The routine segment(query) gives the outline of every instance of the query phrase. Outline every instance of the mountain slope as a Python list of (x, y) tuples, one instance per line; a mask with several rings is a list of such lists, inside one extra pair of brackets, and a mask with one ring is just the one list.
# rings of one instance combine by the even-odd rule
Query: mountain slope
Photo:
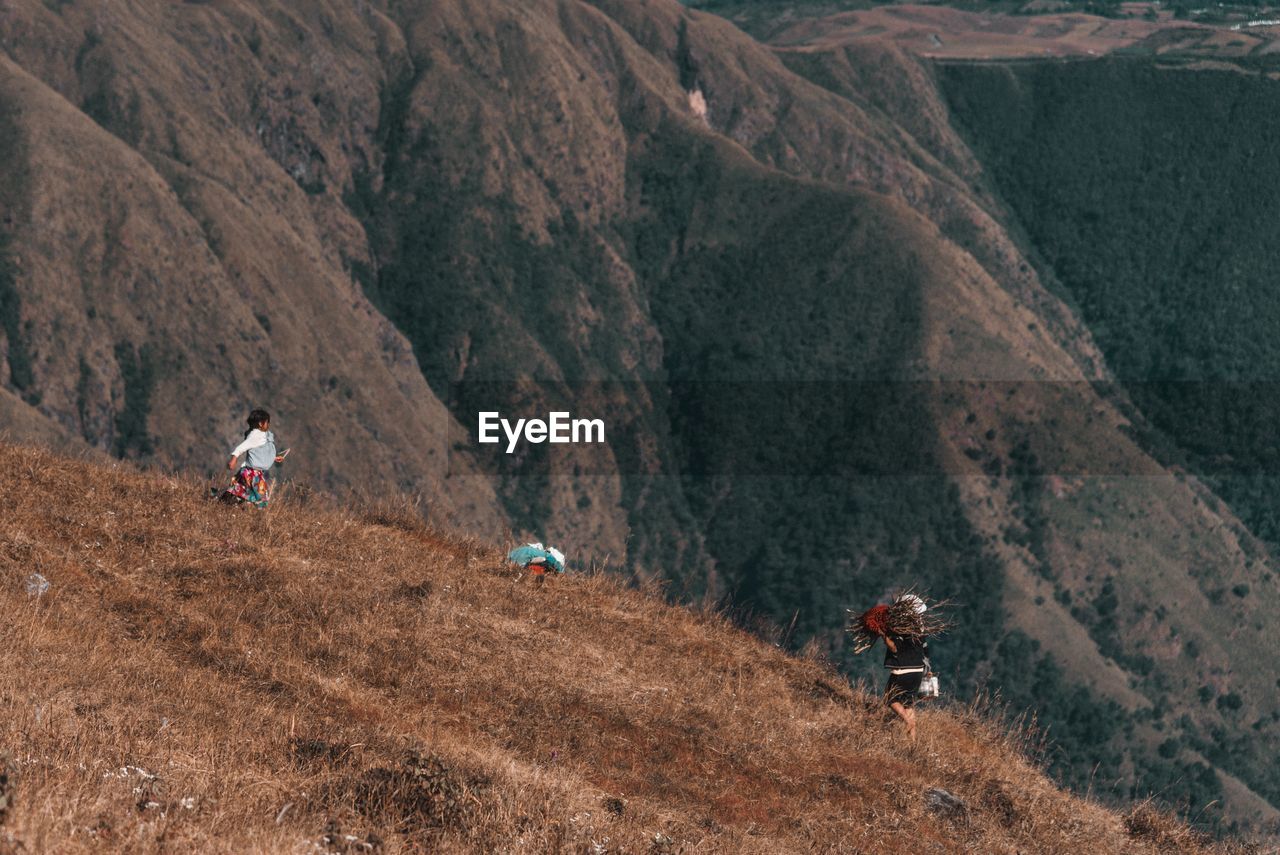
[[(1019, 709), (1036, 706), (1058, 743), (1054, 774), (1125, 800), (1156, 792), (1216, 823), (1224, 793), (1226, 819), (1261, 827), (1275, 819), (1274, 788), (1261, 776), (1240, 785), (1215, 745), (1231, 741), (1236, 755), (1271, 756), (1276, 687), (1233, 663), (1268, 661), (1274, 599), (1270, 555), (1199, 482), (1172, 472), (1131, 434), (1142, 421), (1087, 327), (1030, 246), (983, 161), (954, 129), (933, 68), (894, 44), (761, 46), (722, 20), (667, 2), (441, 0), (387, 3), (132, 3), (105, 8), (19, 0), (0, 18), (0, 136), (14, 168), (0, 178), (4, 264), (0, 266), (1, 406), (17, 431), (77, 436), (93, 448), (165, 467), (217, 467), (251, 404), (272, 408), (298, 481), (337, 492), (420, 493), (430, 514), (477, 530), (528, 533), (567, 546), (580, 566), (597, 561), (670, 581), (672, 596), (725, 602), (791, 630), (790, 644), (814, 644), (854, 674), (879, 670), (845, 652), (843, 611), (911, 582), (966, 606), (936, 662), (958, 694), (995, 686)], [(478, 409), (530, 416), (561, 407), (608, 421), (606, 446), (489, 454), (474, 441)], [(1225, 600), (1241, 584), (1257, 595)]]
[[(31, 448), (2, 445), (0, 462), (18, 491), (42, 501), (17, 503), (0, 521), (0, 593), (8, 619), (0, 629), (1, 718), (15, 797), (0, 829), (0, 846), (71, 853), (98, 849), (234, 851), (471, 851), (750, 852), (875, 851), (1098, 852), (1204, 851), (1186, 830), (1142, 808), (1125, 818), (1058, 790), (1016, 754), (1011, 740), (966, 710), (922, 710), (920, 741), (909, 746), (871, 698), (815, 662), (793, 659), (711, 615), (676, 609), (603, 576), (565, 576), (540, 587), (514, 578), (497, 551), (428, 530), (402, 506), (351, 510), (286, 500), (267, 513), (239, 512), (199, 499), (200, 485), (190, 480), (68, 460)], [(965, 816), (931, 816), (923, 798), (929, 787), (944, 787), (968, 803)], [(39, 598), (26, 594), (23, 582), (37, 571), (51, 584)]]

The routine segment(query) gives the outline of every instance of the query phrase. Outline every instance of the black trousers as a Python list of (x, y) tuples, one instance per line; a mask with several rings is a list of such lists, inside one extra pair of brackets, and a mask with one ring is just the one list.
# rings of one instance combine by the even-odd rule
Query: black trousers
[(916, 673), (898, 674), (890, 674), (885, 693), (886, 704), (897, 702), (908, 708), (914, 704), (925, 673), (921, 671)]

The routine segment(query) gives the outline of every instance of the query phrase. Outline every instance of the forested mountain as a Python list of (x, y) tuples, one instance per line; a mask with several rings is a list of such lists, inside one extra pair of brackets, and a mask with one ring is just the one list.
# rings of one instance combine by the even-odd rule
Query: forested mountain
[[(435, 519), (502, 536), (537, 535), (620, 571), (669, 579), (672, 597), (730, 603), (747, 622), (762, 618), (853, 672), (880, 678), (876, 663), (851, 657), (841, 630), (846, 611), (908, 584), (955, 601), (956, 627), (935, 656), (954, 693), (997, 689), (1016, 711), (1034, 706), (1056, 743), (1047, 760), (1062, 780), (1120, 800), (1156, 792), (1210, 823), (1274, 824), (1280, 784), (1260, 760), (1275, 752), (1279, 687), (1268, 663), (1277, 610), (1266, 502), (1224, 480), (1269, 459), (1247, 428), (1197, 429), (1187, 413), (1221, 404), (1209, 383), (1189, 397), (1152, 369), (1173, 357), (1198, 379), (1257, 379), (1230, 371), (1267, 364), (1251, 342), (1268, 328), (1264, 249), (1234, 249), (1238, 237), (1265, 244), (1266, 206), (1220, 218), (1249, 180), (1209, 181), (1215, 158), (1264, 158), (1265, 118), (1232, 137), (1210, 129), (1265, 113), (1275, 82), (1239, 71), (1167, 70), (1146, 57), (1115, 64), (938, 67), (891, 41), (865, 37), (767, 47), (720, 18), (665, 0), (437, 0), (401, 3), (18, 3), (0, 17), (0, 138), (6, 157), (0, 303), (0, 424), (17, 438), (76, 445), (154, 465), (211, 470), (234, 442), (249, 405), (272, 408), (295, 484), (343, 492), (418, 492)], [(491, 454), (474, 441), (479, 408), (532, 417), (560, 407), (607, 422), (607, 445)], [(1180, 109), (1208, 111), (1202, 136), (1178, 143)], [(1238, 303), (1204, 287), (1229, 268)], [(1166, 189), (1125, 177), (1147, 161)], [(1132, 134), (1112, 117), (1139, 112)]]

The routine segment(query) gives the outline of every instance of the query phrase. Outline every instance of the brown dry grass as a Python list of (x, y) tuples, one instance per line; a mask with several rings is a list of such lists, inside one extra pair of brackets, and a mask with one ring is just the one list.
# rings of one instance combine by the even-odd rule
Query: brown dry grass
[[(0, 751), (12, 754), (15, 804), (0, 830), (0, 852), (160, 851), (305, 852), (1073, 852), (1199, 851), (1200, 843), (1163, 819), (1123, 817), (1059, 791), (1021, 757), (1018, 741), (967, 710), (923, 709), (920, 740), (912, 745), (885, 718), (878, 703), (818, 663), (791, 658), (711, 615), (675, 608), (608, 577), (569, 575), (538, 588), (513, 580), (498, 550), (427, 530), (404, 505), (349, 510), (295, 495), (263, 513), (229, 509), (203, 499), (196, 481), (77, 461), (0, 444), (8, 496), (0, 525)], [(928, 815), (923, 792), (941, 786), (965, 799), (967, 810), (949, 818)], [(39, 599), (28, 595), (23, 581), (37, 571), (53, 584)]]

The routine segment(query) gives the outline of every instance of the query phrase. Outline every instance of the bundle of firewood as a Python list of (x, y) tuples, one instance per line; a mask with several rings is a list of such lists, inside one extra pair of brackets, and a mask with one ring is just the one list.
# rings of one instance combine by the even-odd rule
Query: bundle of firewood
[(878, 604), (858, 615), (848, 609), (849, 619), (848, 631), (854, 636), (854, 652), (861, 653), (872, 647), (877, 639), (886, 636), (923, 638), (943, 633), (950, 627), (950, 623), (941, 611), (949, 604), (944, 601), (932, 601), (920, 594), (909, 591), (897, 596), (892, 604)]

